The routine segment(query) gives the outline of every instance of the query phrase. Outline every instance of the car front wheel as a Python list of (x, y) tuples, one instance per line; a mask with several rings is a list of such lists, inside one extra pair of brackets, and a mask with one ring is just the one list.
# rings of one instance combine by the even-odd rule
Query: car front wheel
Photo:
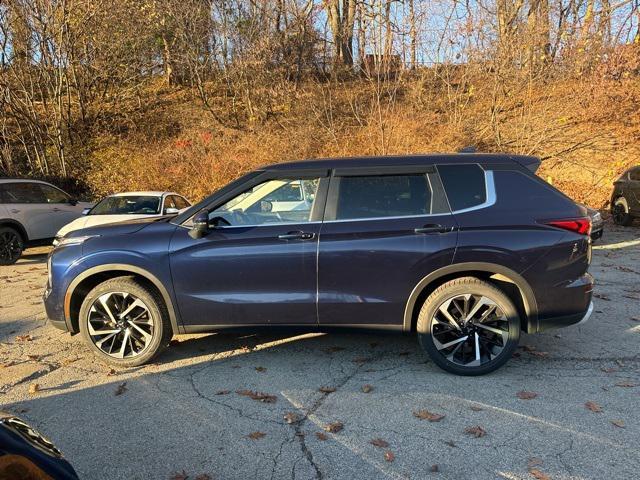
[(168, 345), (172, 335), (172, 329), (161, 294), (130, 277), (118, 277), (103, 282), (90, 291), (84, 300), (79, 315), (81, 334), (92, 350), (98, 357), (107, 363), (123, 367), (139, 366), (147, 362)]
[(460, 375), (481, 375), (494, 371), (510, 359), (519, 342), (520, 328), (520, 317), (514, 304), (504, 292), (492, 284), (474, 277), (464, 277), (446, 282), (429, 295), (421, 309), (417, 322), (418, 341), (436, 364), (446, 371)]

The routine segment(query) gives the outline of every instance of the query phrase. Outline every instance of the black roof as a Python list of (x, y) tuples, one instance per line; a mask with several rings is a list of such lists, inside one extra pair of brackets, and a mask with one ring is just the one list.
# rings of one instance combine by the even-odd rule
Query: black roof
[(540, 163), (538, 158), (531, 156), (503, 154), (469, 153), (458, 153), (456, 154), (431, 154), (409, 155), (375, 156), (314, 159), (274, 164), (263, 167), (259, 170), (280, 171), (310, 169), (329, 169), (338, 168), (369, 167), (403, 165), (407, 166), (414, 165), (448, 164), (455, 163), (501, 164), (511, 164), (515, 162), (535, 172)]

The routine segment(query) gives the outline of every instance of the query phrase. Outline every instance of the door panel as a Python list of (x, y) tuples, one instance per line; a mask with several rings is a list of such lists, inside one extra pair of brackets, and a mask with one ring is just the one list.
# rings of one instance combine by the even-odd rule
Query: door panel
[[(179, 228), (172, 239), (170, 253), (173, 281), (179, 309), (185, 326), (224, 325), (271, 325), (294, 324), (317, 325), (316, 296), (316, 265), (318, 238), (320, 223), (292, 224), (217, 228), (205, 237), (195, 240), (190, 237), (186, 228)], [(305, 232), (307, 238), (292, 238), (293, 232)]]
[(320, 325), (355, 325), (402, 326), (405, 306), (413, 289), (421, 279), (433, 271), (451, 263), (457, 239), (457, 225), (449, 210), (441, 183), (436, 173), (429, 166), (421, 171), (406, 171), (400, 174), (368, 173), (364, 170), (344, 171), (343, 176), (333, 177), (329, 188), (325, 219), (320, 236), (318, 274), (318, 313)]
[[(453, 216), (449, 214), (436, 216), (341, 222), (324, 222), (320, 238), (319, 256), (318, 315), (320, 325), (389, 325), (401, 326), (403, 322), (405, 305), (415, 285), (430, 272), (451, 263), (455, 249), (457, 233)], [(437, 223), (451, 230), (445, 233), (416, 233), (414, 229), (420, 229)]]

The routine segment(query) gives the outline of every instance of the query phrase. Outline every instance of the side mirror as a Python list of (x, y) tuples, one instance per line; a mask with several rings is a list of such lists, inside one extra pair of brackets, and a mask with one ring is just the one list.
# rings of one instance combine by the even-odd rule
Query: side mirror
[(165, 215), (176, 215), (180, 212), (179, 211), (177, 208), (171, 207), (167, 207), (164, 212)]
[(209, 233), (209, 215), (206, 210), (202, 210), (193, 217), (192, 227), (188, 233), (193, 239), (197, 239), (201, 238)]
[(88, 215), (91, 209), (92, 208), (88, 207), (82, 210), (82, 215)]

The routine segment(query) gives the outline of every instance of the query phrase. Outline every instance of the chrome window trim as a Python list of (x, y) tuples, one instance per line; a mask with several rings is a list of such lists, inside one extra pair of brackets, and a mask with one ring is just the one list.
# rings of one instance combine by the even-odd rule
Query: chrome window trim
[(486, 199), (485, 202), (475, 206), (453, 211), (452, 214), (456, 214), (465, 213), (486, 208), (493, 206), (497, 202), (497, 197), (494, 180), (493, 171), (488, 170), (484, 170)]
[[(213, 231), (220, 230), (224, 230), (236, 228), (252, 228), (269, 226), (271, 227), (275, 226), (306, 225), (320, 224), (324, 222), (321, 221), (313, 221), (309, 222), (271, 222), (259, 224), (241, 225), (217, 226), (212, 229)], [(183, 227), (187, 229), (191, 229), (191, 227), (183, 224), (177, 225)]]
[(342, 223), (346, 222), (367, 221), (391, 220), (404, 219), (419, 218), (452, 215), (452, 212), (445, 212), (443, 213), (429, 214), (415, 215), (393, 216), (376, 217), (358, 218), (347, 219), (325, 220), (324, 223)]

